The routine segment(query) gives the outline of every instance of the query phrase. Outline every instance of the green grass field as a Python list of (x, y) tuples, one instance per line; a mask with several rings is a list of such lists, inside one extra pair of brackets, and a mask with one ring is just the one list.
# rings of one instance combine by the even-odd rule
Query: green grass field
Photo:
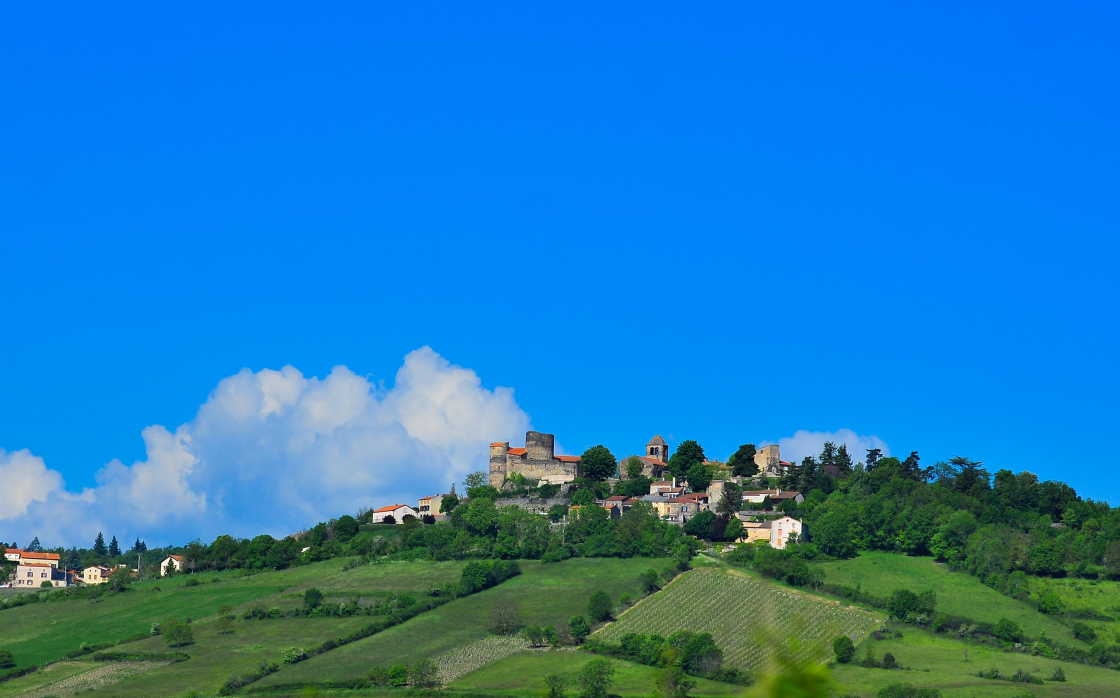
[(911, 557), (881, 552), (866, 552), (853, 559), (821, 564), (826, 573), (825, 584), (859, 585), (863, 590), (876, 596), (887, 597), (896, 589), (909, 589), (915, 592), (932, 589), (937, 593), (937, 611), (996, 624), (1001, 617), (1016, 621), (1030, 637), (1038, 637), (1043, 629), (1049, 637), (1067, 644), (1083, 646), (1073, 635), (1068, 627), (1022, 603), (999, 593), (985, 586), (976, 578), (961, 572), (953, 572), (945, 565), (925, 557)]
[[(1098, 640), (1110, 644), (1120, 642), (1120, 583), (1112, 581), (1103, 581), (1080, 579), (1050, 579), (1030, 578), (1030, 588), (1031, 596), (1036, 599), (1046, 590), (1054, 591), (1062, 599), (1067, 614), (1092, 628), (1097, 635)], [(1083, 617), (1086, 610), (1117, 619), (1108, 621)]]
[[(835, 666), (833, 673), (839, 695), (855, 695), (870, 698), (879, 690), (892, 683), (907, 682), (919, 687), (931, 687), (940, 690), (944, 698), (1007, 698), (1031, 694), (1037, 697), (1100, 698), (1120, 696), (1120, 671), (1053, 660), (1000, 649), (947, 635), (939, 635), (898, 624), (890, 624), (889, 628), (901, 630), (903, 637), (869, 641), (857, 648), (857, 657), (862, 657), (865, 645), (870, 642), (877, 658), (890, 651), (908, 671), (860, 668), (854, 664)], [(994, 668), (1009, 676), (1020, 669), (1046, 680), (1059, 665), (1066, 674), (1067, 681), (1063, 683), (1048, 681), (1038, 685), (983, 679), (976, 675), (979, 671)]]
[(597, 590), (607, 591), (616, 603), (623, 592), (638, 596), (640, 587), (639, 574), (649, 568), (662, 569), (667, 561), (646, 559), (576, 559), (544, 565), (533, 561), (522, 561), (523, 573), (499, 586), (450, 603), (376, 635), (292, 666), (262, 680), (261, 686), (298, 681), (362, 678), (374, 667), (410, 663), (422, 658), (432, 658), (486, 636), (491, 609), (500, 598), (510, 598), (517, 601), (524, 623), (565, 625), (572, 615), (585, 615), (588, 598)]
[[(491, 664), (452, 683), (452, 689), (503, 693), (507, 695), (537, 698), (545, 692), (544, 675), (555, 673), (565, 676), (573, 683), (580, 670), (595, 655), (574, 651), (525, 651)], [(620, 660), (610, 660), (616, 669), (615, 682), (609, 692), (621, 696), (649, 696), (657, 693), (662, 670)], [(690, 694), (695, 696), (747, 696), (748, 688), (698, 679), (696, 688)]]

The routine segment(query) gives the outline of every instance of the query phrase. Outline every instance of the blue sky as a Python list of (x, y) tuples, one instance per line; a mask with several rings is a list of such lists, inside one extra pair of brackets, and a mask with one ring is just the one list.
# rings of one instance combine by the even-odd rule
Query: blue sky
[[(401, 370), (419, 387), (460, 380), (462, 402), (493, 407), (478, 423), (438, 405), (424, 428), (448, 419), (463, 429), (453, 444), (409, 433), (396, 458), (372, 465), (363, 449), (392, 451), (377, 435), (316, 456), (368, 471), (368, 480), (328, 482), (372, 503), (439, 490), (485, 454), (474, 445), (532, 427), (553, 433), (569, 453), (603, 442), (620, 455), (638, 450), (654, 434), (699, 440), (711, 455), (725, 457), (740, 444), (849, 429), (931, 462), (958, 454), (1072, 483), (1082, 495), (1120, 503), (1120, 478), (1111, 465), (1117, 434), (1117, 248), (1120, 145), (1120, 12), (1113, 3), (958, 3), (927, 7), (892, 3), (567, 4), (551, 8), (510, 3), (315, 6), (275, 3), (0, 8), (0, 322), (0, 445), (10, 466), (0, 511), (0, 540), (37, 535), (88, 544), (85, 528), (45, 523), (59, 507), (109, 509), (146, 496), (211, 513), (172, 523), (132, 510), (91, 523), (152, 541), (217, 531), (285, 533), (355, 503), (336, 499), (292, 500), (264, 524), (250, 491), (220, 493), (252, 450), (255, 467), (268, 468), (270, 445), (303, 427), (239, 433), (204, 447), (206, 429), (241, 422), (205, 417), (221, 385), (255, 386), (289, 364), (303, 376), (282, 378), (299, 395), (343, 365), (333, 385), (404, 405), (443, 392), (392, 390)], [(161, 438), (152, 425), (185, 435), (188, 461), (210, 447), (208, 480), (172, 467), (176, 488), (146, 492), (120, 479), (115, 501), (101, 490), (137, 462), (151, 463)], [(352, 429), (349, 418), (409, 425), (409, 416), (374, 416), (362, 407), (330, 429)], [(303, 451), (273, 472), (321, 466)], [(425, 462), (423, 482), (386, 476), (413, 466)]]

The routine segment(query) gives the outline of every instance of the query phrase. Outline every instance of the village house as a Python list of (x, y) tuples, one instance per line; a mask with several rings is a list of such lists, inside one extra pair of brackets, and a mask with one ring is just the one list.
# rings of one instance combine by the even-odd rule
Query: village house
[(376, 524), (385, 523), (387, 518), (393, 518), (390, 523), (401, 524), (406, 516), (410, 516), (414, 518), (419, 518), (419, 512), (408, 505), (396, 504), (379, 508), (373, 512), (371, 522)]
[(29, 552), (21, 549), (19, 560), (20, 564), (46, 564), (57, 569), (60, 564), (60, 555), (57, 553), (49, 553)]
[(420, 517), (429, 515), (434, 517), (440, 515), (440, 511), (443, 499), (449, 495), (446, 494), (437, 494), (419, 499), (418, 503), (417, 512)]
[(679, 496), (685, 494), (685, 487), (677, 485), (675, 477), (672, 481), (657, 481), (650, 484), (650, 495), (657, 496), (661, 496), (670, 498)]
[(802, 522), (787, 516), (776, 519), (757, 522), (748, 520), (743, 522), (743, 535), (739, 538), (738, 542), (752, 543), (758, 540), (765, 540), (769, 542), (770, 546), (779, 549), (785, 549), (790, 535), (796, 533), (799, 540), (804, 540), (809, 531)]
[(22, 549), (14, 548), (6, 548), (4, 556), (7, 561), (19, 562), (21, 554), (23, 551)]
[(169, 555), (160, 563), (160, 570), (161, 576), (167, 576), (169, 565), (173, 570), (175, 572), (181, 572), (183, 569), (185, 564), (185, 560), (183, 556), (175, 555)]
[(770, 489), (766, 490), (743, 491), (743, 501), (755, 504), (762, 504), (768, 496), (772, 503), (776, 504), (783, 501), (792, 500), (798, 503), (804, 502), (804, 497), (799, 491), (788, 491), (784, 492), (780, 489)]
[(668, 459), (668, 447), (661, 435), (656, 435), (646, 446), (644, 456), (633, 455), (619, 460), (619, 476), (624, 479), (629, 477), (626, 467), (630, 458), (637, 458), (642, 464), (641, 477), (659, 478), (663, 475)]
[(59, 570), (56, 565), (47, 564), (43, 562), (24, 562), (22, 559), (15, 572), (16, 577), (15, 582), (17, 586), (41, 587), (46, 582), (55, 587), (67, 587), (73, 585), (73, 574)]
[(112, 571), (112, 568), (102, 565), (97, 565), (84, 568), (81, 575), (81, 580), (86, 584), (95, 585), (107, 582)]
[(700, 505), (698, 501), (682, 497), (668, 499), (665, 503), (665, 508), (666, 512), (663, 516), (669, 521), (678, 525), (682, 525), (700, 512)]

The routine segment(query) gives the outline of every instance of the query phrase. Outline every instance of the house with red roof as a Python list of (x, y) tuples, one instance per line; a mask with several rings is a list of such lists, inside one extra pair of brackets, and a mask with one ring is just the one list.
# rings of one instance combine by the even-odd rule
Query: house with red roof
[(170, 566), (175, 572), (181, 572), (185, 565), (185, 557), (178, 555), (170, 555), (163, 559), (160, 565), (161, 576), (166, 576)]
[[(408, 505), (402, 504), (394, 504), (377, 509), (373, 512), (371, 522), (376, 524), (381, 523), (392, 523), (399, 524), (403, 522), (405, 516), (410, 516), (414, 518), (419, 518), (419, 512)], [(391, 519), (391, 521), (386, 521), (386, 519)]]

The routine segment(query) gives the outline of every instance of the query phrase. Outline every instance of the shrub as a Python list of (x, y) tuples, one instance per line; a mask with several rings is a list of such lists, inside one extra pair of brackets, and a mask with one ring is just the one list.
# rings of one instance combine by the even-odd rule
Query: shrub
[(1085, 642), (1091, 642), (1097, 638), (1096, 633), (1089, 626), (1084, 623), (1079, 621), (1074, 621), (1071, 626), (1071, 630), (1076, 638)]
[(864, 657), (860, 660), (859, 665), (864, 668), (874, 668), (878, 667), (878, 663), (875, 657), (872, 646), (868, 644), (865, 649)]
[(930, 688), (917, 688), (913, 684), (905, 683), (895, 683), (881, 690), (876, 694), (878, 698), (940, 698), (941, 694), (938, 690)]
[(284, 664), (293, 664), (308, 658), (307, 654), (303, 649), (296, 647), (290, 647), (282, 650), (282, 660)]
[(578, 682), (582, 689), (581, 698), (607, 698), (608, 690), (612, 683), (615, 670), (614, 666), (608, 660), (597, 658), (589, 661), (581, 670), (578, 678)]
[(585, 619), (581, 616), (573, 616), (569, 622), (568, 629), (575, 644), (581, 644), (586, 637), (590, 634), (590, 628)]
[(1054, 668), (1054, 670), (1049, 680), (1057, 682), (1065, 682), (1066, 678), (1063, 669), (1059, 666)]
[(633, 604), (633, 600), (631, 596), (628, 592), (624, 592), (620, 598), (620, 602), (622, 606), (627, 607), (631, 606)]
[(6, 649), (0, 649), (0, 669), (7, 669), (16, 666), (12, 652)]
[(150, 628), (150, 635), (155, 636), (160, 635), (162, 631), (161, 624), (158, 622), (152, 622)]
[(367, 677), (371, 684), (378, 686), (384, 686), (389, 685), (389, 669), (382, 667), (376, 667), (367, 674)]
[(885, 652), (881, 664), (881, 668), (886, 669), (897, 669), (899, 666), (894, 656), (891, 652)]
[(418, 661), (409, 671), (409, 678), (412, 685), (420, 687), (429, 688), (439, 685), (438, 677), (439, 671), (438, 665), (431, 659), (426, 658)]
[(547, 698), (563, 698), (568, 683), (566, 678), (559, 674), (550, 674), (543, 677), (548, 690)]
[(688, 698), (690, 691), (696, 686), (696, 681), (691, 678), (678, 667), (671, 667), (664, 674), (660, 682), (661, 694), (664, 698)]
[(588, 614), (593, 621), (598, 622), (605, 622), (611, 619), (612, 604), (609, 596), (605, 591), (599, 590), (592, 595), (588, 604)]
[(524, 636), (531, 646), (539, 646), (543, 644), (544, 638), (543, 630), (539, 626), (533, 625), (529, 625), (524, 630)]
[(1043, 613), (1050, 614), (1060, 614), (1065, 607), (1060, 597), (1054, 591), (1045, 591), (1040, 596), (1038, 606), (1038, 610)]
[(184, 584), (185, 587), (195, 587), (200, 585), (198, 578), (190, 577)]
[(43, 580), (40, 585), (40, 587), (47, 588), (52, 588), (53, 586), (52, 582), (48, 580)]
[(388, 669), (387, 675), (388, 685), (397, 686), (405, 686), (408, 682), (408, 668), (403, 665), (394, 665)]
[(190, 626), (173, 618), (167, 618), (161, 625), (162, 633), (165, 637), (166, 644), (171, 647), (179, 647), (193, 642), (193, 633)]
[(313, 610), (322, 604), (323, 600), (323, 595), (321, 591), (314, 587), (310, 587), (304, 593), (304, 601), (305, 605), (308, 609)]
[(659, 579), (657, 572), (652, 569), (648, 569), (648, 570), (640, 574), (640, 579), (644, 593), (648, 594), (652, 593), (660, 588), (658, 581)]
[(846, 635), (842, 635), (833, 640), (833, 650), (838, 662), (844, 664), (848, 663), (854, 658), (855, 652), (854, 646), (850, 638)]
[(1002, 618), (997, 623), (993, 632), (996, 638), (1008, 642), (1017, 642), (1022, 641), (1023, 633), (1019, 625), (1010, 619)]

